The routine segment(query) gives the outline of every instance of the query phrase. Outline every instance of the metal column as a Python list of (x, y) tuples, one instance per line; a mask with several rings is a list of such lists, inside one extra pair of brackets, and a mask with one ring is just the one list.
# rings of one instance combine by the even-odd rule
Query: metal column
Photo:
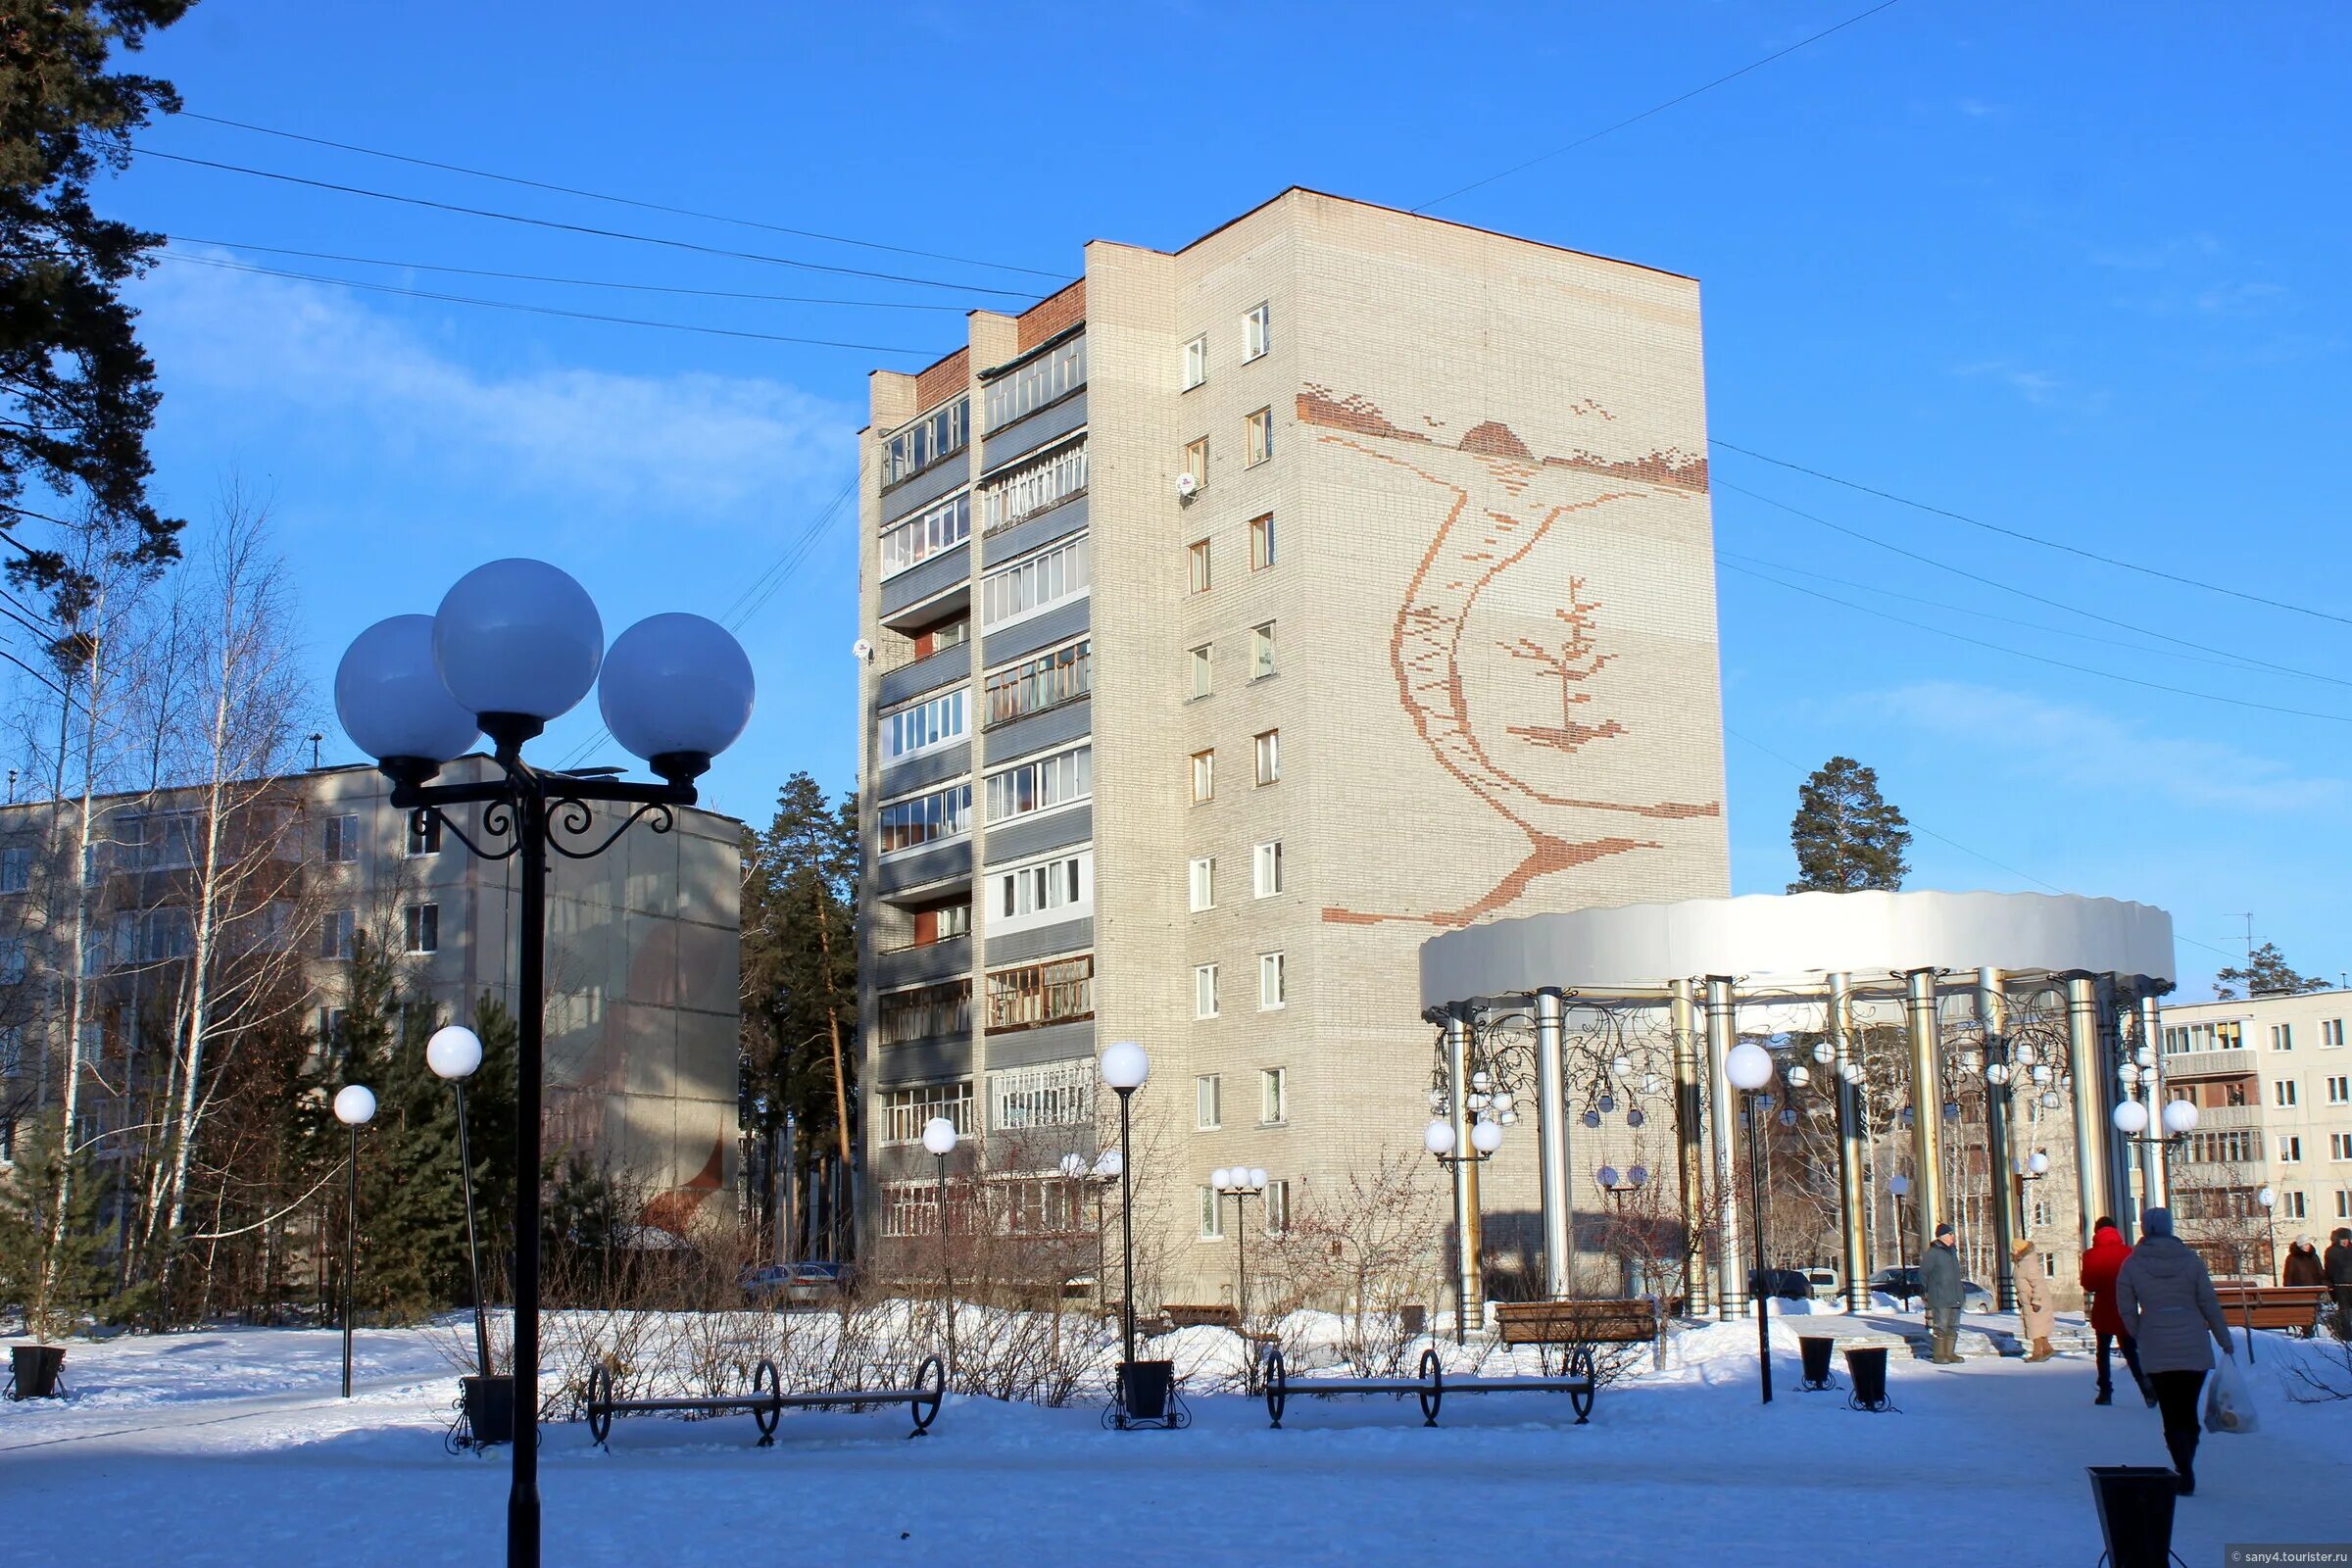
[(1470, 1141), (1472, 1119), (1465, 1103), (1469, 1092), (1469, 1004), (1456, 1003), (1448, 1008), (1446, 1031), (1451, 1127), (1454, 1133), (1454, 1213), (1457, 1241), (1457, 1337), (1465, 1338), (1474, 1319), (1483, 1321), (1482, 1254), (1477, 1165)]
[(1850, 1019), (1851, 996), (1849, 975), (1839, 972), (1828, 974), (1829, 1034), (1834, 1054), (1833, 1063), (1838, 1134), (1838, 1166), (1843, 1275), (1847, 1310), (1858, 1314), (1869, 1308), (1864, 1224), (1865, 1206), (1870, 1199), (1865, 1182), (1862, 1118), (1858, 1085), (1851, 1079)]
[[(2115, 1069), (2126, 1056), (2115, 984), (2112, 975), (2101, 975), (2094, 981), (2097, 1057), (2103, 1087), (2112, 1083), (2119, 1098), (2123, 1089)], [(2107, 1160), (2108, 1192), (2128, 1235), (2137, 1234), (2140, 1203), (2134, 1201), (2131, 1176), (2132, 1149), (2109, 1115), (2101, 1115), (2099, 1126)], [(2160, 1107), (2146, 1100), (2151, 1124), (2143, 1136), (2159, 1136)], [(2143, 1100), (2153, 1086), (2141, 1088)]]
[(1541, 1208), (1543, 1225), (1545, 1292), (1548, 1299), (1565, 1299), (1571, 1295), (1575, 1226), (1570, 1158), (1569, 1108), (1566, 1102), (1563, 1059), (1564, 1004), (1561, 991), (1545, 987), (1535, 997), (1535, 1016)]
[(1711, 975), (1705, 979), (1709, 1117), (1715, 1181), (1713, 1190), (1718, 1235), (1716, 1304), (1719, 1318), (1730, 1321), (1745, 1314), (1748, 1294), (1744, 1278), (1739, 1205), (1732, 1201), (1734, 1122), (1738, 1102), (1727, 1077), (1727, 1057), (1736, 1041), (1736, 1012), (1732, 978)]
[[(2006, 1081), (1996, 1084), (1986, 1077), (1987, 1162), (1992, 1186), (1991, 1200), (1996, 1278), (1996, 1309), (2004, 1312), (2017, 1310), (2017, 1295), (2012, 1253), (2017, 1225), (2013, 1207), (2015, 1188), (2010, 1148), (2010, 1090)], [(2002, 970), (1984, 966), (1978, 970), (1977, 1010), (1983, 1032), (1986, 1066), (2007, 1060)]]
[[(2140, 1042), (2152, 1050), (2154, 1066), (2147, 1073), (2151, 1124), (2147, 1136), (2163, 1136), (2161, 1117), (2165, 1102), (2163, 1082), (2164, 1058), (2160, 999), (2151, 992), (2142, 994), (2137, 1001)], [(2169, 1168), (2160, 1146), (2145, 1143), (2140, 1148), (2142, 1186), (2147, 1206), (2170, 1206)]]
[[(2075, 1137), (2074, 1151), (2079, 1200), (2079, 1227), (2082, 1246), (2087, 1250), (2096, 1219), (2113, 1211), (2108, 1188), (2105, 1087), (2099, 1056), (2097, 1003), (2094, 981), (2089, 975), (2074, 975), (2066, 980), (2069, 1049)], [(2129, 1216), (2117, 1215), (2119, 1221), (2128, 1221)]]
[(1939, 1068), (1939, 1034), (1936, 1004), (1936, 971), (1923, 968), (1907, 972), (1905, 1013), (1909, 1052), (1913, 1155), (1912, 1194), (1917, 1242), (1916, 1255), (1925, 1260), (1937, 1223), (1950, 1219), (1941, 1164), (1943, 1102)]
[(1685, 1313), (1701, 1316), (1711, 1296), (1705, 1265), (1705, 1157), (1698, 1050), (1692, 982), (1679, 978), (1671, 983), (1670, 1007), (1675, 1084), (1675, 1117), (1684, 1252)]

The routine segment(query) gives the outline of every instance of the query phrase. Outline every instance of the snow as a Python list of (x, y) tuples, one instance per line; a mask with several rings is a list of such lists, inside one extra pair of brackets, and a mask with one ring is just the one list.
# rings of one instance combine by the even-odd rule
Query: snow
[[(1889, 1387), (1901, 1412), (1872, 1416), (1795, 1388), (1798, 1331), (1890, 1343), (1917, 1330), (1917, 1317), (1826, 1315), (1773, 1326), (1778, 1397), (1757, 1402), (1752, 1321), (1679, 1332), (1666, 1365), (1601, 1391), (1591, 1426), (1575, 1428), (1564, 1396), (1504, 1395), (1448, 1398), (1433, 1431), (1409, 1399), (1294, 1397), (1281, 1432), (1268, 1430), (1262, 1403), (1236, 1394), (1196, 1396), (1190, 1431), (1105, 1432), (1096, 1399), (1059, 1409), (953, 1396), (927, 1439), (907, 1443), (905, 1413), (787, 1412), (773, 1449), (756, 1449), (751, 1418), (622, 1417), (605, 1453), (576, 1422), (545, 1429), (541, 1469), (550, 1565), (788, 1561), (798, 1564), (1430, 1564), (1465, 1544), (1488, 1563), (1688, 1564), (1754, 1541), (1808, 1554), (1824, 1541), (1861, 1543), (1859, 1558), (1923, 1567), (2092, 1563), (2101, 1549), (2084, 1465), (2166, 1462), (2156, 1416), (2124, 1388), (2119, 1404), (2093, 1408), (2089, 1357), (2071, 1353), (2039, 1366), (1988, 1355), (1947, 1368), (1894, 1354)], [(336, 1398), (340, 1339), (321, 1331), (220, 1331), (73, 1344), (67, 1362), (70, 1400), (0, 1406), (0, 1477), (10, 1564), (332, 1564), (347, 1568), (500, 1561), (509, 1454), (448, 1456), (441, 1445), (455, 1384), (439, 1331), (363, 1332), (354, 1400)], [(2223, 1543), (2344, 1540), (2352, 1527), (2352, 1402), (2291, 1403), (2292, 1364), (2342, 1364), (2342, 1349), (2264, 1335), (2250, 1377), (2262, 1431), (2204, 1440), (2198, 1495), (2180, 1501), (2174, 1548), (2189, 1563), (2221, 1561)], [(1158, 1343), (1198, 1385), (1235, 1364), (1233, 1337), (1199, 1328)], [(1473, 1348), (1442, 1347), (1453, 1370), (1507, 1370)], [(1980, 1318), (1987, 1346), (2014, 1335), (2014, 1319)], [(1305, 1362), (1328, 1325), (1304, 1325)]]

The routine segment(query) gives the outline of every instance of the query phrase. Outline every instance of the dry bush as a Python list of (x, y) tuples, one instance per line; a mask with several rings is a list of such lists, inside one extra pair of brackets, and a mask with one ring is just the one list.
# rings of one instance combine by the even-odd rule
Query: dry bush
[(1396, 1374), (1418, 1334), (1410, 1329), (1406, 1307), (1421, 1307), (1424, 1320), (1439, 1289), (1441, 1266), (1435, 1239), (1443, 1235), (1435, 1191), (1425, 1182), (1418, 1160), (1385, 1153), (1374, 1170), (1350, 1174), (1343, 1186), (1311, 1195), (1293, 1216), (1289, 1229), (1271, 1248), (1291, 1300), (1337, 1314), (1339, 1355), (1358, 1377)]

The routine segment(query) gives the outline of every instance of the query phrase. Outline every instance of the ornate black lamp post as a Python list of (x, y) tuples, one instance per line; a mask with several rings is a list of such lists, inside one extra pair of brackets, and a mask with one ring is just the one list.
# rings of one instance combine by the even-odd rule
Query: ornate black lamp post
[[(514, 1359), (515, 1425), (508, 1520), (509, 1568), (538, 1568), (542, 1513), (537, 1485), (540, 1187), (547, 876), (550, 852), (574, 859), (593, 858), (642, 818), (658, 833), (670, 830), (674, 808), (697, 803), (696, 780), (748, 724), (755, 688), (749, 662), (727, 631), (700, 616), (662, 613), (636, 623), (606, 648), (601, 618), (585, 591), (565, 573), (544, 563), (510, 558), (477, 567), (452, 587), (434, 615), (406, 614), (378, 622), (356, 638), (337, 668), (335, 705), (347, 734), (392, 783), (391, 804), (425, 824), (437, 818), (479, 858), (518, 863), (515, 1254)], [(612, 778), (613, 770), (547, 771), (523, 761), (519, 749), (594, 688), (606, 727), (620, 745), (646, 760), (660, 783)], [(477, 783), (431, 784), (442, 765), (468, 750), (478, 730), (493, 741), (499, 776)], [(601, 803), (628, 808), (619, 824), (598, 838), (595, 807)], [(461, 805), (480, 807), (477, 844), (448, 813)]]
[(1760, 1390), (1762, 1402), (1772, 1402), (1773, 1390), (1769, 1344), (1769, 1295), (1765, 1290), (1766, 1252), (1763, 1193), (1762, 1133), (1757, 1093), (1773, 1080), (1774, 1062), (1765, 1048), (1752, 1041), (1742, 1041), (1726, 1054), (1725, 1073), (1732, 1087), (1742, 1094), (1745, 1105), (1750, 1183), (1750, 1228), (1753, 1235), (1755, 1283), (1750, 1292), (1758, 1325)]
[(1211, 1172), (1209, 1180), (1220, 1203), (1228, 1196), (1236, 1201), (1237, 1303), (1239, 1330), (1244, 1342), (1245, 1361), (1249, 1360), (1249, 1306), (1246, 1245), (1246, 1203), (1250, 1197), (1262, 1198), (1268, 1183), (1267, 1173), (1262, 1168), (1221, 1167)]
[(942, 1276), (942, 1308), (947, 1367), (952, 1376), (956, 1364), (956, 1311), (952, 1276), (947, 1161), (958, 1145), (959, 1136), (953, 1120), (943, 1115), (927, 1119), (921, 1137), (923, 1146), (936, 1159), (941, 1272)]
[(374, 1116), (377, 1105), (375, 1095), (367, 1087), (354, 1084), (342, 1088), (333, 1099), (333, 1114), (350, 1129), (351, 1143), (348, 1171), (347, 1216), (343, 1274), (341, 1396), (348, 1399), (352, 1393), (354, 1271), (356, 1263), (356, 1240), (360, 1129)]
[(1122, 1346), (1116, 1424), (1124, 1430), (1132, 1421), (1159, 1421), (1165, 1416), (1170, 1390), (1165, 1378), (1172, 1369), (1164, 1362), (1150, 1363), (1148, 1372), (1136, 1363), (1133, 1278), (1132, 1168), (1130, 1153), (1132, 1095), (1149, 1079), (1149, 1054), (1136, 1043), (1121, 1041), (1106, 1047), (1099, 1063), (1102, 1079), (1118, 1096), (1120, 1118), (1118, 1178), (1121, 1184), (1123, 1270)]
[(484, 1296), (482, 1288), (465, 1091), (466, 1080), (478, 1069), (484, 1053), (479, 1038), (467, 1027), (453, 1025), (437, 1030), (426, 1043), (427, 1067), (438, 1077), (452, 1084), (455, 1095), (458, 1129), (458, 1150), (466, 1213), (477, 1358), (477, 1374), (485, 1378), (492, 1374)]

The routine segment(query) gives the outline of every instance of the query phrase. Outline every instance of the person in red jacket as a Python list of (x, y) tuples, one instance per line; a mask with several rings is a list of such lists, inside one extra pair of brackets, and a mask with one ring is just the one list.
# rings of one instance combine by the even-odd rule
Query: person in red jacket
[(2118, 1271), (2132, 1252), (2110, 1216), (2101, 1216), (2095, 1223), (2092, 1247), (2083, 1254), (2079, 1280), (2089, 1300), (2089, 1323), (2097, 1338), (2097, 1393), (2094, 1404), (2112, 1404), (2111, 1348), (2119, 1344), (2131, 1375), (2149, 1405), (2156, 1403), (2140, 1371), (2135, 1340), (2127, 1332), (2115, 1302), (2115, 1288)]

